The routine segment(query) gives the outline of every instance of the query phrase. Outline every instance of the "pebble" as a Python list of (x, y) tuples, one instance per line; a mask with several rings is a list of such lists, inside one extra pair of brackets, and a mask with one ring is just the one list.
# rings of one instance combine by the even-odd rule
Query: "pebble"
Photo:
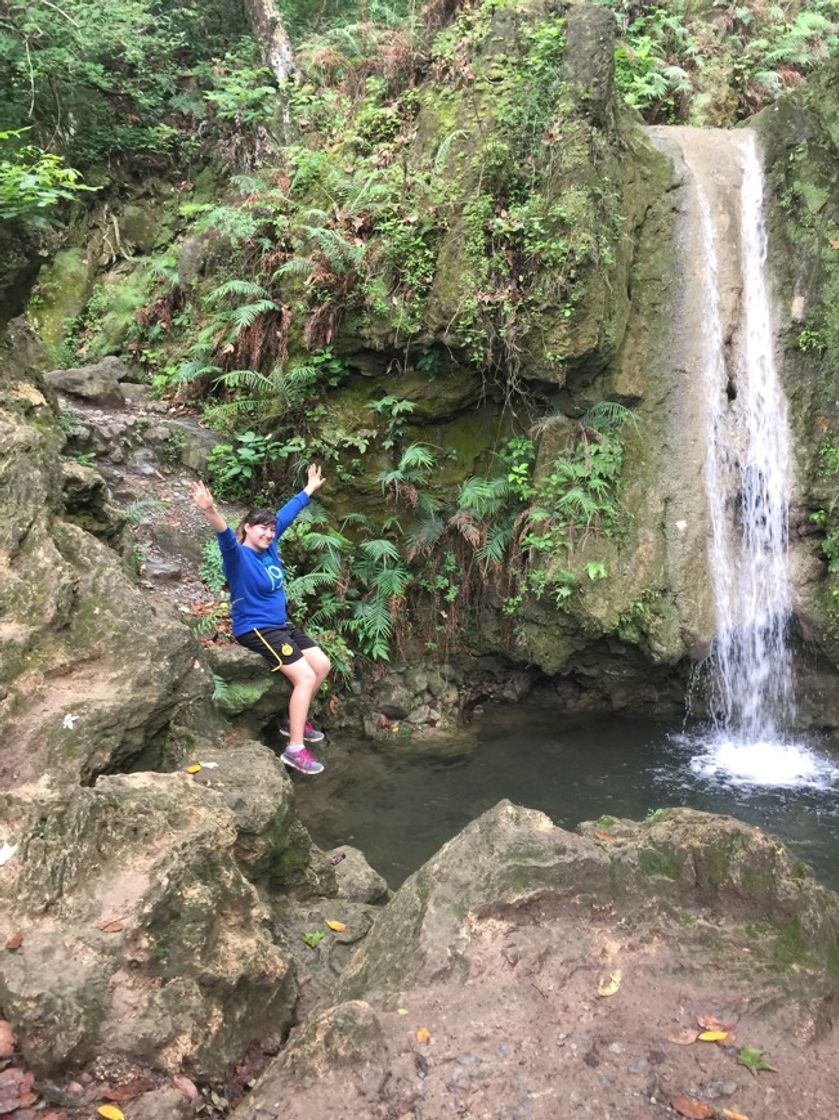
[(714, 1082), (704, 1085), (702, 1089), (702, 1095), (712, 1101), (732, 1097), (738, 1090), (739, 1086), (737, 1082), (732, 1080), (725, 1080), (727, 1081)]

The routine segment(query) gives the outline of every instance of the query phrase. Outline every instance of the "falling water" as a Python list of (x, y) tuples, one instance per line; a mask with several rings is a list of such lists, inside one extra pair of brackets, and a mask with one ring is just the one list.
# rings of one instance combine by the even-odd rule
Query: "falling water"
[[(771, 312), (765, 277), (766, 237), (763, 215), (762, 175), (753, 134), (744, 130), (732, 136), (741, 174), (739, 226), (742, 303), (738, 342), (727, 361), (715, 284), (708, 285), (706, 373), (709, 399), (709, 443), (705, 474), (711, 518), (710, 564), (714, 582), (717, 633), (712, 653), (716, 719), (720, 730), (740, 744), (777, 742), (794, 718), (791, 657), (786, 635), (791, 612), (787, 562), (787, 506), (790, 489), (790, 443), (786, 406), (775, 363)], [(700, 185), (700, 206), (709, 273), (717, 274), (717, 244), (708, 201)]]
[(698, 774), (735, 776), (746, 782), (793, 784), (823, 781), (824, 761), (787, 739), (795, 719), (791, 650), (786, 639), (792, 610), (787, 561), (789, 496), (791, 485), (791, 448), (786, 405), (775, 364), (771, 309), (765, 271), (767, 240), (763, 214), (763, 179), (754, 133), (746, 131), (651, 129), (654, 141), (685, 165), (689, 211), (699, 225), (693, 251), (698, 255), (692, 292), (701, 315), (697, 359), (707, 391), (708, 446), (704, 469), (710, 524), (709, 556), (717, 634), (700, 676), (709, 687), (714, 733), (691, 763)]

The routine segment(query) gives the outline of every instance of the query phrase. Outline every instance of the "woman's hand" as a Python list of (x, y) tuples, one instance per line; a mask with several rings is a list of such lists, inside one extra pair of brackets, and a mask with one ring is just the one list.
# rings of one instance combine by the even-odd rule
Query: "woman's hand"
[(308, 481), (304, 488), (306, 493), (310, 496), (320, 488), (325, 482), (320, 466), (316, 464), (311, 464), (308, 468)]
[(202, 510), (206, 512), (214, 507), (214, 499), (208, 487), (201, 481), (195, 481), (192, 485), (192, 494), (195, 504)]
[(213, 530), (218, 533), (224, 532), (227, 527), (226, 520), (216, 507), (212, 494), (208, 487), (201, 481), (195, 481), (192, 485), (192, 495), (196, 506), (204, 512)]

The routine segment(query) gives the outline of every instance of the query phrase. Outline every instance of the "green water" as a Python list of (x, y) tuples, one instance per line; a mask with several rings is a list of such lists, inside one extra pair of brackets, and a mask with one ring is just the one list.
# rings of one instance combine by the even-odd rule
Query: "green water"
[(640, 819), (658, 807), (683, 806), (737, 817), (780, 837), (795, 854), (812, 865), (822, 881), (839, 890), (839, 770), (818, 787), (770, 788), (733, 784), (718, 775), (705, 778), (690, 767), (697, 752), (697, 739), (686, 740), (679, 727), (649, 721), (566, 716), (551, 705), (527, 702), (517, 706), (488, 707), (482, 717), (467, 728), (451, 735), (435, 754), (420, 744), (392, 742), (388, 746), (336, 737), (319, 755), (326, 764), (326, 772), (314, 779), (295, 777), (299, 813), (318, 844), (326, 849), (345, 843), (360, 848), (393, 889), (469, 822), (503, 798), (544, 812), (558, 825), (572, 830), (579, 822), (605, 815)]

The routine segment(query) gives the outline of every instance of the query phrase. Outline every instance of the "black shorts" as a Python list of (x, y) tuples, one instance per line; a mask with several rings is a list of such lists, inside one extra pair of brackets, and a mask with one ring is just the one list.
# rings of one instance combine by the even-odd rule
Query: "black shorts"
[(281, 627), (256, 628), (236, 637), (237, 642), (247, 648), (263, 655), (271, 666), (271, 671), (278, 671), (284, 666), (295, 664), (303, 655), (301, 651), (317, 647), (317, 643), (301, 630), (288, 624)]

